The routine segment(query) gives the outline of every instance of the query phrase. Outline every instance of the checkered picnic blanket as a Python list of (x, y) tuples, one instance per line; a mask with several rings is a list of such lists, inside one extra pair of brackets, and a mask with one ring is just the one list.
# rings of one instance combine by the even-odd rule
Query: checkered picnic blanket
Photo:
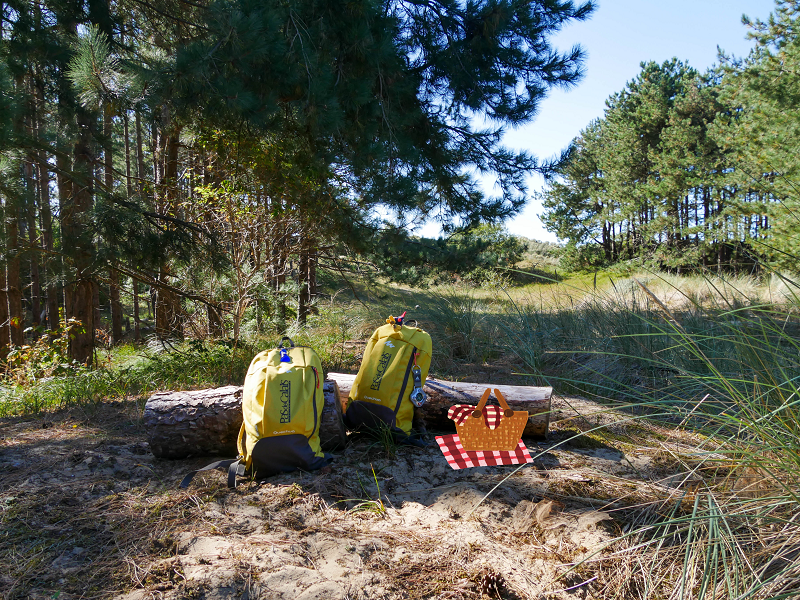
[(444, 436), (436, 436), (436, 440), (449, 465), (454, 469), (460, 469), (479, 466), (513, 465), (534, 462), (529, 452), (522, 440), (519, 440), (517, 448), (513, 451), (465, 451), (457, 434)]
[[(481, 466), (513, 465), (533, 462), (533, 459), (525, 445), (520, 438), (517, 448), (513, 451), (465, 451), (457, 434), (444, 436), (437, 436), (436, 440), (449, 465), (454, 469), (461, 469), (470, 467)], [(460, 425), (476, 407), (469, 405), (453, 405), (448, 412), (448, 417)], [(501, 407), (488, 404), (483, 412), (486, 425), (491, 429), (495, 429), (498, 423), (498, 419), (501, 414)]]

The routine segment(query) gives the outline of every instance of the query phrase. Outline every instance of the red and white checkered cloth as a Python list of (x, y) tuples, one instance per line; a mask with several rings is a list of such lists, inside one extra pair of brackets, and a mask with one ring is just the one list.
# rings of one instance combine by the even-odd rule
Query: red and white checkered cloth
[(453, 434), (445, 436), (436, 436), (436, 440), (449, 465), (454, 469), (461, 469), (470, 467), (483, 466), (513, 465), (534, 462), (521, 438), (515, 451), (468, 451), (464, 450), (458, 435)]
[[(451, 406), (448, 412), (448, 418), (454, 421), (457, 425), (461, 425), (466, 419), (475, 409), (476, 407), (472, 405), (463, 405), (459, 404)], [(494, 405), (487, 405), (482, 412), (485, 424), (493, 430), (497, 427), (498, 421), (498, 417), (503, 414), (501, 407)]]
[[(520, 438), (518, 445), (514, 451), (465, 451), (457, 434), (444, 436), (437, 436), (436, 440), (449, 465), (454, 469), (461, 469), (470, 467), (483, 466), (513, 465), (533, 462), (533, 459), (525, 445)], [(453, 405), (448, 412), (448, 418), (452, 419), (457, 425), (462, 423), (476, 407), (469, 405)], [(502, 409), (498, 406), (490, 405), (483, 411), (485, 422), (490, 429), (495, 429)]]

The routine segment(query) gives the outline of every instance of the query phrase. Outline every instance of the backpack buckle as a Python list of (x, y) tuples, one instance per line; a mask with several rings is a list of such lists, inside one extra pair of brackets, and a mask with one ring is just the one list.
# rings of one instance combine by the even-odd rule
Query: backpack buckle
[(427, 396), (423, 389), (423, 386), (421, 378), (421, 369), (416, 365), (412, 368), (413, 382), (414, 386), (409, 398), (414, 406), (418, 408), (424, 405), (427, 399)]

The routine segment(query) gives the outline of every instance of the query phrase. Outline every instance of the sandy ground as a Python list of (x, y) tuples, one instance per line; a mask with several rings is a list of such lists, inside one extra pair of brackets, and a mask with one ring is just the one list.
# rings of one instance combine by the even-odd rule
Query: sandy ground
[[(679, 502), (687, 483), (682, 475), (692, 458), (692, 448), (683, 437), (628, 414), (578, 399), (555, 398), (550, 437), (545, 441), (525, 440), (536, 462), (522, 467), (483, 467), (453, 471), (435, 445), (426, 449), (411, 447), (384, 448), (362, 439), (337, 454), (334, 464), (320, 472), (287, 474), (227, 490), (222, 472), (201, 473), (186, 492), (176, 489), (182, 475), (209, 462), (208, 457), (169, 462), (152, 457), (139, 421), (140, 404), (112, 403), (62, 414), (0, 421), (0, 559), (6, 567), (0, 573), (0, 592), (6, 598), (222, 599), (226, 598), (319, 600), (421, 598), (607, 598), (619, 592), (621, 566), (613, 555), (625, 542), (610, 542), (627, 531), (642, 505), (658, 498), (662, 507)], [(591, 435), (569, 440), (583, 430)]]

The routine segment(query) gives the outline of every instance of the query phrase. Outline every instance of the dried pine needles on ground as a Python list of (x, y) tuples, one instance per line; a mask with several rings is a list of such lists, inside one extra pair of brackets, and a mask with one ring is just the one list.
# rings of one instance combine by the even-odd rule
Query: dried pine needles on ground
[[(66, 412), (42, 418), (5, 420), (2, 424), (1, 559), (7, 567), (0, 580), (3, 598), (108, 598), (123, 595), (129, 598), (234, 598), (247, 591), (250, 598), (435, 598), (642, 597), (642, 590), (657, 590), (680, 577), (671, 571), (666, 550), (645, 570), (631, 549), (641, 542), (625, 535), (639, 525), (691, 514), (698, 495), (690, 483), (734, 476), (697, 468), (690, 449), (703, 440), (688, 433), (673, 431), (585, 401), (556, 399), (552, 441), (542, 446), (529, 442), (537, 462), (521, 471), (486, 467), (453, 472), (436, 449), (401, 448), (393, 457), (365, 441), (350, 446), (326, 472), (288, 474), (228, 491), (218, 473), (202, 475), (188, 492), (174, 487), (184, 473), (203, 460), (157, 461), (150, 455), (137, 421), (135, 404), (113, 403), (100, 406), (93, 416)], [(593, 438), (584, 437), (579, 428), (596, 430)]]

